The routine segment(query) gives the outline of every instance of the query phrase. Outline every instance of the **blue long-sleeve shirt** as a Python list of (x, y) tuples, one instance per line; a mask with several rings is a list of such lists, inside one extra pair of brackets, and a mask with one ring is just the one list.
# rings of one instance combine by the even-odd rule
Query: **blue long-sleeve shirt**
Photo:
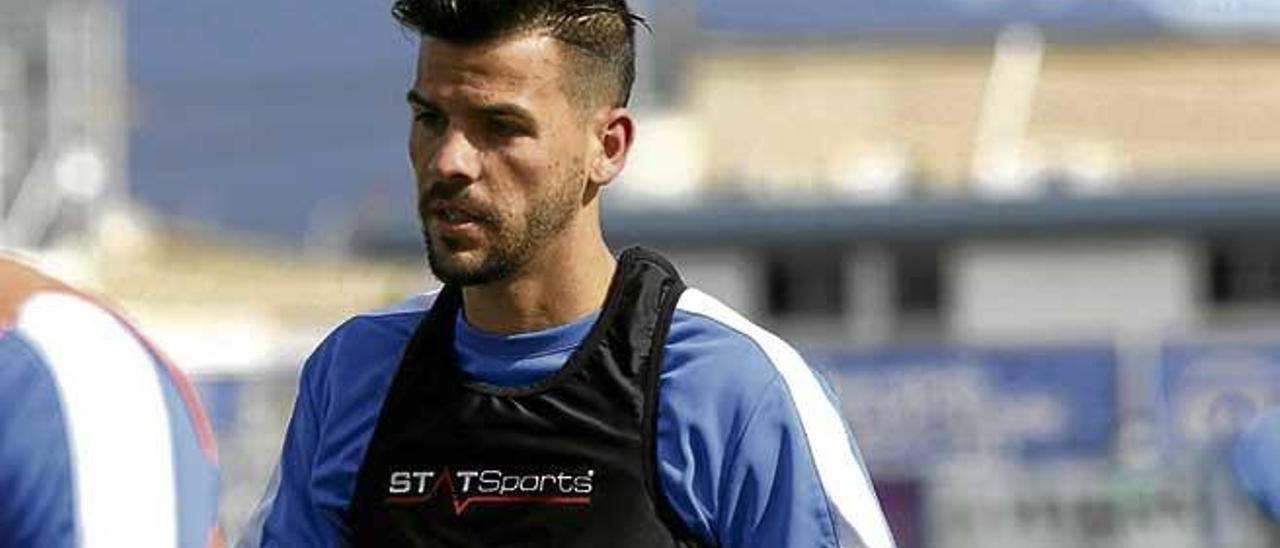
[[(700, 291), (689, 289), (681, 299), (668, 336), (660, 379), (656, 449), (662, 493), (689, 529), (710, 544), (728, 547), (891, 547), (893, 542), (865, 469), (829, 389), (790, 346)], [(347, 533), (343, 518), (354, 491), (358, 471), (404, 347), (435, 296), (427, 294), (389, 310), (357, 316), (334, 331), (308, 359), (301, 376), (299, 392), (276, 472), (240, 546), (340, 546)], [(555, 372), (590, 330), (595, 314), (545, 331), (506, 336), (482, 333), (458, 318), (455, 344), (462, 370), (489, 384), (522, 385)]]

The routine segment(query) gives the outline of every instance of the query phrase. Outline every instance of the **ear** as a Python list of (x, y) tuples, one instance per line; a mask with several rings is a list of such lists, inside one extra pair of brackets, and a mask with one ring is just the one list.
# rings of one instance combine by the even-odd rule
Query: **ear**
[(606, 185), (616, 179), (624, 168), (635, 137), (635, 122), (627, 108), (612, 108), (603, 113), (597, 120), (595, 138), (598, 139), (597, 152), (589, 170), (590, 181), (597, 186)]

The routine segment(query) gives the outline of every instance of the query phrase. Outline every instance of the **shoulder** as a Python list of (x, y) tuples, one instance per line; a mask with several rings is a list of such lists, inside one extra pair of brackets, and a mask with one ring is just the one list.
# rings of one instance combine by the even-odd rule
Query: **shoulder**
[[(28, 295), (18, 310), (7, 341), (25, 341), (32, 361), (42, 365), (41, 384), (56, 387), (56, 394), (37, 416), (60, 433), (44, 447), (64, 447), (74, 465), (74, 491), (105, 492), (125, 488), (131, 492), (131, 508), (104, 506), (95, 499), (74, 499), (86, 518), (82, 535), (92, 538), (113, 538), (111, 531), (131, 530), (144, 515), (151, 519), (168, 511), (176, 501), (185, 507), (183, 520), (160, 522), (154, 530), (156, 537), (168, 535), (204, 535), (201, 523), (213, 523), (216, 509), (216, 452), (212, 432), (192, 389), (182, 374), (110, 304), (68, 289), (45, 289)], [(127, 524), (122, 528), (103, 528), (108, 521)], [(6, 360), (5, 369), (23, 360)], [(31, 436), (22, 436), (29, 445)]]
[(1234, 463), (1236, 474), (1247, 492), (1271, 515), (1280, 517), (1280, 468), (1275, 464), (1280, 458), (1280, 408), (1265, 413), (1251, 422), (1237, 439), (1234, 449)]
[[(113, 387), (125, 389), (142, 384), (150, 384), (153, 377), (158, 376), (172, 382), (185, 383), (185, 378), (179, 369), (168, 362), (158, 348), (139, 331), (123, 314), (108, 303), (90, 295), (69, 289), (50, 289), (29, 294), (18, 309), (11, 328), (21, 334), (48, 367), (56, 373), (60, 382), (71, 382), (81, 378), (94, 379), (111, 378)], [(92, 381), (83, 381), (88, 386), (97, 386)]]
[(680, 298), (668, 343), (668, 353), (674, 348), (677, 354), (706, 354), (729, 357), (733, 360), (720, 366), (740, 378), (775, 386), (794, 400), (802, 403), (819, 402), (828, 408), (832, 397), (819, 375), (793, 346), (775, 334), (757, 325), (713, 297), (697, 289), (691, 288)]
[(432, 305), (439, 292), (438, 290), (410, 296), (389, 306), (364, 312), (350, 318), (337, 329), (334, 333), (342, 333), (354, 330), (373, 331), (388, 336), (407, 337)]
[(784, 370), (794, 369), (812, 378), (812, 374), (792, 346), (704, 292), (690, 287), (680, 299), (668, 336), (660, 382), (660, 427), (670, 432), (680, 431), (718, 433), (713, 439), (700, 440), (703, 444), (718, 446), (723, 457), (727, 457), (752, 424), (760, 420), (762, 412), (772, 415), (789, 409), (795, 399), (784, 378)]
[(1236, 441), (1235, 448), (1236, 453), (1243, 457), (1249, 457), (1238, 464), (1248, 467), (1257, 467), (1275, 470), (1280, 478), (1280, 469), (1267, 464), (1280, 457), (1280, 409), (1274, 409), (1260, 415), (1251, 421), (1240, 434)]
[(0, 326), (8, 325), (14, 322), (20, 309), (30, 297), (42, 291), (67, 289), (65, 285), (53, 278), (40, 272), (37, 268), (0, 250)]
[(790, 344), (771, 332), (759, 326), (717, 299), (698, 289), (689, 288), (679, 300), (667, 341), (667, 357), (665, 369), (684, 377), (695, 377), (709, 383), (751, 392), (752, 397), (769, 386), (779, 384), (789, 372), (811, 375), (802, 357)]
[(362, 313), (349, 318), (331, 331), (317, 347), (315, 354), (330, 358), (351, 355), (367, 357), (371, 354), (397, 352), (406, 343), (421, 320), (434, 301), (437, 292), (432, 292), (412, 296), (390, 306)]
[[(103, 348), (119, 349), (123, 342), (139, 338), (131, 325), (117, 312), (99, 298), (78, 291), (26, 264), (6, 255), (0, 254), (0, 330), (11, 329), (22, 331), (32, 346), (43, 353), (53, 350), (59, 355), (69, 352), (103, 361), (107, 356), (101, 354)], [(57, 356), (44, 356), (51, 361)]]
[[(668, 360), (664, 365), (658, 435), (690, 455), (706, 455), (722, 463), (691, 462), (670, 452), (664, 459), (667, 466), (696, 473), (700, 467), (708, 469), (692, 483), (709, 483), (703, 500), (715, 499), (713, 517), (721, 537), (735, 539), (724, 544), (825, 545), (838, 534), (854, 534), (858, 545), (893, 546), (871, 486), (833, 393), (828, 391), (818, 373), (810, 367), (792, 345), (701, 291), (690, 289), (680, 299), (667, 343)], [(774, 505), (798, 510), (790, 519), (781, 519), (782, 514), (756, 512)]]
[(307, 360), (302, 371), (302, 383), (315, 399), (328, 399), (328, 386), (361, 387), (370, 382), (385, 384), (393, 373), (403, 349), (421, 320), (434, 301), (437, 291), (409, 297), (391, 306), (355, 315), (334, 328), (318, 345)]
[[(20, 333), (62, 384), (73, 382), (94, 390), (108, 385), (126, 390), (153, 383), (156, 375), (163, 375), (167, 370), (157, 367), (159, 357), (148, 341), (120, 314), (107, 305), (83, 294), (61, 290), (46, 290), (30, 294), (18, 309), (10, 328)], [(109, 385), (98, 384), (104, 380), (111, 380)]]

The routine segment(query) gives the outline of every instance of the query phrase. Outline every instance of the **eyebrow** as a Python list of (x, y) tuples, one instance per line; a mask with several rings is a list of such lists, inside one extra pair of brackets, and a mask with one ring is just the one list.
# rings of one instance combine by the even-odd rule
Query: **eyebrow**
[(410, 89), (407, 93), (406, 98), (407, 102), (412, 105), (422, 107), (429, 107), (434, 105), (416, 90)]
[[(497, 103), (495, 104), (478, 106), (472, 109), (487, 116), (516, 118), (531, 123), (536, 121), (528, 110), (515, 104), (505, 103)], [(410, 89), (406, 95), (406, 99), (409, 104), (425, 109), (438, 109), (438, 106), (415, 89)]]

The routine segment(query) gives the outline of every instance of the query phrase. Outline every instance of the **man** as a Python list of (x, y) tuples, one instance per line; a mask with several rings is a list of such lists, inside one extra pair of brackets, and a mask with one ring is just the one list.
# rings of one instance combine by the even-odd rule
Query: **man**
[(415, 82), (408, 97), (414, 119), (409, 143), (429, 264), (445, 289), (385, 311), (358, 316), (332, 332), (306, 363), (277, 473), (242, 546), (474, 546), (633, 547), (698, 546), (890, 547), (893, 543), (866, 473), (829, 392), (793, 349), (698, 290), (686, 289), (666, 260), (636, 248), (615, 259), (601, 234), (599, 194), (622, 171), (637, 128), (626, 106), (634, 74), (634, 30), (638, 20), (621, 0), (399, 0), (393, 11), (400, 22), (422, 34)]
[(213, 433), (189, 384), (143, 337), (118, 315), (91, 298), (14, 259), (0, 257), (0, 548), (220, 546), (216, 534), (218, 483)]

